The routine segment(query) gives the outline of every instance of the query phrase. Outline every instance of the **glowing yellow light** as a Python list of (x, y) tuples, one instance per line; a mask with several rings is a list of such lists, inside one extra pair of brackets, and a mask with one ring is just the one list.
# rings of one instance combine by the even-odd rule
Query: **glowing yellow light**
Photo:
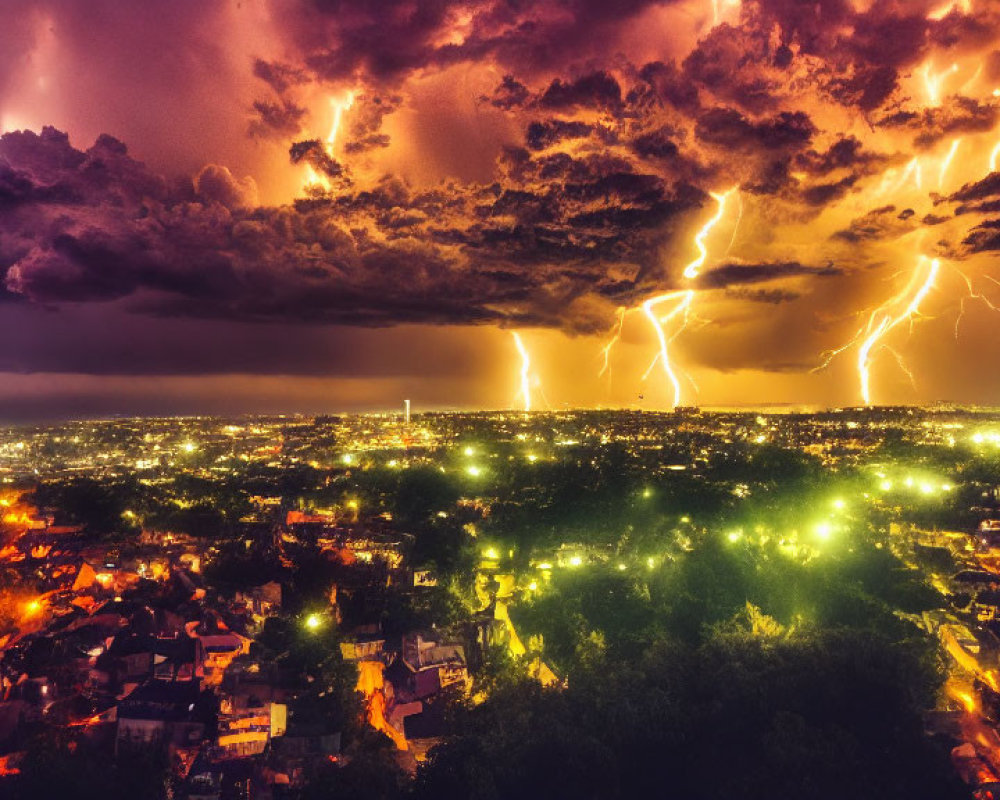
[(512, 336), (518, 351), (521, 358), (520, 381), (520, 387), (519, 392), (523, 405), (523, 409), (526, 413), (531, 411), (530, 373), (531, 363), (530, 356), (518, 332), (511, 331)]
[(655, 561), (653, 557), (648, 557), (646, 561), (647, 565), (649, 568), (653, 568), (655, 565)]
[(496, 549), (491, 547), (492, 548), (487, 548), (484, 552), (485, 557), (491, 560), (495, 560), (499, 557)]
[(531, 581), (528, 588), (532, 591), (536, 591), (538, 587), (538, 585), (536, 581)]
[(342, 462), (347, 465), (351, 465), (354, 459), (352, 454), (348, 453), (344, 453), (341, 457)]
[[(681, 398), (681, 387), (670, 358), (668, 348), (669, 343), (687, 327), (690, 307), (694, 294), (692, 289), (655, 296), (643, 302), (641, 308), (653, 328), (658, 344), (657, 353), (644, 374), (642, 380), (646, 380), (658, 361), (673, 391), (672, 407), (679, 406)], [(663, 317), (658, 317), (653, 310), (658, 304), (679, 298), (678, 303), (670, 313)], [(681, 317), (681, 324), (668, 341), (663, 326), (679, 316)]]
[(929, 20), (939, 21), (954, 11), (956, 8), (960, 8), (963, 14), (969, 14), (971, 9), (971, 4), (972, 0), (950, 0), (952, 1), (942, 5), (928, 13), (926, 18)]
[(188, 442), (183, 445), (183, 449), (188, 453), (194, 452), (196, 448), (195, 444), (191, 442)]
[(321, 617), (317, 614), (311, 614), (306, 617), (305, 624), (310, 631), (314, 631), (318, 630), (322, 623)]
[(958, 64), (952, 64), (950, 68), (942, 72), (933, 74), (931, 72), (931, 64), (928, 62), (924, 67), (923, 72), (924, 84), (928, 99), (929, 105), (936, 106), (940, 104), (940, 100), (941, 86), (944, 79), (948, 76), (958, 71)]
[(833, 502), (833, 507), (838, 510), (843, 510), (846, 506), (845, 500), (837, 498)]
[(328, 152), (335, 143), (343, 114), (353, 106), (354, 96), (352, 92), (347, 92), (344, 99), (339, 100), (331, 97), (330, 100), (332, 111), (331, 129), (327, 137)]
[(645, 488), (642, 493), (642, 497), (646, 499), (650, 498), (652, 495), (652, 490), (648, 488)]
[(620, 571), (625, 571), (627, 568), (626, 564), (622, 563), (618, 563), (617, 568)]
[(928, 483), (921, 483), (919, 487), (921, 493), (927, 495), (932, 494), (934, 490), (933, 486)]
[(740, 540), (742, 536), (741, 532), (737, 531), (733, 531), (728, 533), (727, 537), (728, 541), (734, 543)]
[[(334, 147), (341, 124), (343, 115), (353, 104), (354, 96), (352, 92), (346, 92), (342, 98), (329, 98), (332, 111), (331, 127), (326, 139), (324, 148), (327, 155), (333, 159)], [(317, 173), (311, 164), (306, 163), (306, 173), (303, 188), (307, 189), (311, 187), (319, 188), (328, 191), (332, 188), (328, 175)]]
[(463, 451), (464, 455), (468, 457), (474, 455), (474, 448), (470, 446), (466, 446)]
[(914, 479), (911, 477), (907, 477), (904, 482), (905, 486), (908, 488), (912, 488), (914, 485)]
[(466, 469), (466, 471), (470, 476), (477, 477), (481, 474), (481, 470), (478, 466), (474, 465), (469, 465)]
[(543, 562), (538, 564), (538, 569), (545, 571), (552, 570), (552, 564), (548, 562)]
[(881, 482), (880, 487), (883, 491), (890, 491), (893, 486), (892, 482), (889, 480), (885, 480)]
[(574, 556), (569, 559), (570, 566), (577, 567), (581, 566), (583, 562), (581, 556)]
[(534, 463), (538, 460), (538, 456), (537, 455), (532, 453), (527, 455), (527, 459), (530, 463)]
[(831, 524), (827, 522), (821, 522), (815, 525), (814, 530), (818, 537), (825, 540), (830, 538), (833, 532), (833, 528)]
[(945, 483), (941, 485), (941, 487), (942, 491), (946, 492), (950, 492), (953, 488), (953, 487), (950, 483)]

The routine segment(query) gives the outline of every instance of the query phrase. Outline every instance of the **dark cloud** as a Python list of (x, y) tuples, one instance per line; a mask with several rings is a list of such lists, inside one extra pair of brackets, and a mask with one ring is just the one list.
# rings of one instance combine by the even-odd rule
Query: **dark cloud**
[(966, 184), (948, 198), (951, 202), (966, 202), (984, 199), (988, 197), (1000, 195), (1000, 172), (991, 172), (988, 176), (979, 181), (970, 184)]
[(289, 138), (296, 135), (301, 129), (303, 119), (306, 113), (305, 109), (290, 102), (278, 102), (254, 101), (253, 106), (255, 116), (249, 127), (250, 136), (261, 137), (268, 137)]
[(674, 140), (676, 133), (672, 128), (664, 126), (641, 134), (632, 141), (632, 147), (638, 156), (645, 158), (664, 159), (676, 157), (680, 151)]
[(531, 95), (530, 90), (513, 76), (509, 74), (504, 77), (491, 96), (481, 96), (481, 100), (503, 110), (508, 110), (525, 105)]
[(814, 185), (803, 190), (802, 195), (803, 201), (810, 206), (822, 206), (841, 198), (852, 188), (858, 179), (858, 175), (852, 174), (834, 182)]
[(583, 76), (571, 82), (565, 82), (557, 78), (548, 86), (538, 99), (538, 104), (541, 108), (560, 110), (573, 109), (577, 107), (595, 107), (613, 111), (619, 110), (622, 103), (622, 95), (621, 88), (617, 80), (607, 72), (598, 71)]
[(741, 150), (763, 150), (800, 149), (808, 145), (816, 129), (808, 115), (803, 111), (790, 112), (784, 111), (772, 117), (756, 122), (749, 119), (734, 109), (721, 107), (707, 111), (698, 118), (696, 126), (696, 135), (704, 142), (723, 147)]
[(545, 121), (535, 121), (530, 123), (526, 131), (526, 140), (528, 147), (534, 150), (543, 150), (567, 139), (578, 139), (587, 137), (594, 131), (593, 126), (579, 121), (569, 121), (558, 119), (553, 119)]
[(924, 226), (933, 226), (941, 224), (948, 221), (951, 218), (932, 214), (926, 214), (921, 221)]
[(724, 24), (714, 27), (682, 63), (684, 79), (692, 84), (710, 90), (717, 100), (727, 104), (734, 104), (754, 114), (764, 113), (777, 107), (780, 102), (780, 88), (784, 78), (780, 69), (769, 69), (773, 56), (769, 36), (751, 26), (739, 27)]
[(946, 99), (940, 106), (922, 109), (918, 111), (903, 110), (894, 112), (882, 118), (876, 123), (880, 126), (890, 128), (901, 128), (914, 131), (913, 145), (919, 149), (927, 149), (950, 135), (990, 131), (998, 122), (998, 107), (994, 104), (983, 104), (977, 99), (961, 96), (953, 96)]
[(376, 94), (371, 96), (365, 95), (355, 97), (351, 106), (350, 120), (344, 148), (349, 155), (376, 148), (389, 147), (390, 137), (382, 131), (383, 119), (397, 110), (403, 102), (403, 96), (396, 94)]
[[(532, 324), (592, 329), (608, 321), (579, 304), (587, 297), (626, 301), (662, 269), (657, 256), (678, 217), (703, 205), (706, 195), (692, 187), (636, 170), (628, 161), (605, 157), (533, 156), (524, 151), (512, 152), (506, 162), (504, 187), (453, 184), (417, 191), (392, 176), (362, 190), (340, 182), (334, 192), (317, 191), (290, 207), (251, 207), (252, 183), (237, 181), (224, 167), (206, 166), (191, 184), (167, 185), (129, 157), (121, 144), (106, 138), (85, 153), (73, 149), (64, 135), (49, 128), (40, 136), (27, 132), (0, 137), (0, 201), (7, 209), (0, 222), (0, 264), (8, 291), (37, 303), (121, 300), (135, 311), (162, 316), (334, 322), (367, 326), (419, 322)], [(293, 148), (293, 156), (343, 178), (319, 142), (303, 142)]]
[(852, 220), (848, 228), (837, 231), (833, 234), (833, 238), (853, 243), (893, 239), (904, 235), (916, 229), (917, 223), (911, 220), (911, 215), (900, 214), (894, 204), (877, 208), (858, 218)]
[(269, 62), (258, 58), (253, 61), (252, 71), (254, 76), (264, 81), (276, 92), (282, 95), (292, 87), (306, 83), (309, 79), (304, 70), (290, 65), (278, 62)]
[(992, 219), (983, 221), (972, 229), (962, 242), (969, 253), (992, 252), (1000, 250), (1000, 219)]
[(781, 278), (808, 275), (828, 277), (841, 274), (841, 270), (830, 264), (820, 267), (804, 265), (796, 261), (786, 261), (784, 262), (758, 263), (731, 262), (720, 265), (702, 273), (698, 281), (702, 288), (715, 289), (748, 284), (760, 283)]
[(277, 16), (287, 39), (297, 51), (303, 53), (302, 65), (322, 80), (353, 83), (360, 79), (377, 86), (396, 85), (415, 71), (492, 58), (506, 67), (525, 71), (565, 64), (585, 50), (598, 54), (605, 35), (650, 7), (668, 5), (670, 0), (620, 0), (610, 3), (599, 0), (569, 0), (557, 3), (496, 3), (485, 0), (442, 0), (415, 5), (407, 0), (381, 0), (358, 3), (341, 0), (286, 0)]
[(737, 288), (726, 288), (726, 296), (736, 300), (777, 305), (795, 301), (801, 297), (800, 293), (784, 289), (759, 289)]
[(823, 176), (837, 169), (856, 168), (870, 165), (874, 162), (883, 161), (878, 156), (864, 151), (862, 143), (852, 135), (840, 138), (822, 153), (812, 149), (795, 155), (795, 167), (813, 175)]
[(294, 143), (289, 150), (290, 161), (294, 164), (305, 163), (310, 165), (319, 173), (333, 179), (346, 178), (345, 168), (330, 155), (321, 140), (307, 140)]

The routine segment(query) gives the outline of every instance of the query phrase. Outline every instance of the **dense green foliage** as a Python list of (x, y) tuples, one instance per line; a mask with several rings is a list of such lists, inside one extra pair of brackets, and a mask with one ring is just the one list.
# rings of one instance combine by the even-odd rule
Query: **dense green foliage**
[(923, 735), (920, 712), (932, 701), (939, 674), (927, 650), (912, 644), (897, 644), (877, 634), (845, 631), (809, 631), (786, 637), (755, 636), (740, 627), (714, 633), (697, 646), (662, 641), (635, 660), (621, 662), (592, 651), (589, 667), (575, 670), (565, 690), (546, 690), (531, 682), (517, 681), (499, 689), (483, 704), (459, 715), (459, 736), (438, 751), (417, 778), (416, 798), (459, 797), (488, 800), (529, 796), (552, 798), (617, 798), (652, 797), (766, 800), (777, 798), (962, 798), (962, 787), (951, 773), (946, 750)]

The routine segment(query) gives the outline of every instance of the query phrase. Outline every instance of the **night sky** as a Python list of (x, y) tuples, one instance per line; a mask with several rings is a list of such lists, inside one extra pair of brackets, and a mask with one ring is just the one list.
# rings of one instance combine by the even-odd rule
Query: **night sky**
[(532, 359), (528, 377), (533, 408), (860, 404), (867, 370), (871, 403), (1000, 403), (1000, 172), (1000, 0), (674, 0), (430, 0), (264, 0), (125, 3), (118, 0), (5, 0), (0, 18), (0, 420), (137, 413), (330, 412), (399, 407), (408, 396), (416, 409), (521, 407), (521, 360), (511, 332), (518, 331)]

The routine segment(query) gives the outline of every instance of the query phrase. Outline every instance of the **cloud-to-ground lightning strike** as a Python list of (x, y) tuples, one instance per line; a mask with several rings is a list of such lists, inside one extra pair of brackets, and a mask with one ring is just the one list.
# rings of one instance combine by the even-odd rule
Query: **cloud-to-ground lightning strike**
[[(641, 309), (653, 328), (658, 345), (657, 352), (641, 379), (646, 380), (658, 361), (673, 391), (672, 407), (679, 406), (681, 398), (681, 388), (675, 367), (670, 359), (669, 345), (687, 327), (690, 317), (690, 310), (695, 294), (694, 289), (684, 289), (661, 294), (648, 298), (638, 306), (627, 309), (621, 307), (618, 311), (618, 325), (615, 333), (602, 350), (604, 361), (599, 377), (608, 370), (611, 350), (620, 338), (625, 317), (629, 313)], [(722, 193), (711, 192), (711, 197), (718, 203), (715, 215), (704, 224), (695, 235), (694, 241), (699, 253), (682, 271), (683, 277), (689, 281), (697, 277), (708, 256), (705, 240), (711, 231), (725, 216), (727, 198), (737, 189), (733, 187)], [(674, 300), (678, 302), (667, 315), (658, 316), (654, 310), (658, 305)], [(680, 318), (681, 323), (668, 338), (663, 326)], [(739, 212), (742, 218), (742, 205)]]
[(531, 359), (519, 333), (515, 331), (511, 331), (514, 342), (521, 358), (521, 362), (518, 394), (521, 398), (523, 405), (523, 409), (526, 413), (531, 411), (531, 394), (530, 379)]
[(998, 158), (1000, 158), (1000, 143), (998, 143), (991, 152), (989, 162), (989, 170), (991, 173), (997, 171)]
[[(641, 307), (654, 330), (658, 343), (658, 351), (643, 376), (643, 380), (647, 379), (657, 362), (663, 367), (664, 373), (673, 389), (672, 408), (680, 405), (681, 393), (680, 383), (669, 355), (669, 344), (686, 328), (689, 318), (689, 311), (694, 295), (694, 290), (683, 290), (656, 296), (645, 300)], [(659, 318), (654, 311), (655, 306), (673, 299), (679, 299), (678, 304), (669, 313)], [(680, 315), (682, 322), (669, 339), (665, 334), (664, 325), (676, 319)]]
[[(894, 329), (904, 322), (913, 320), (919, 313), (921, 303), (934, 286), (940, 267), (939, 259), (928, 260), (922, 255), (908, 282), (904, 288), (872, 311), (865, 326), (858, 331), (847, 344), (829, 353), (819, 369), (824, 368), (835, 357), (860, 341), (856, 362), (861, 398), (865, 405), (871, 405), (870, 370), (877, 349), (889, 349), (882, 341)], [(912, 378), (899, 356), (890, 350), (895, 355), (901, 367)], [(925, 263), (929, 265), (924, 270)]]
[[(669, 344), (688, 326), (690, 309), (695, 295), (694, 290), (689, 289), (656, 296), (648, 299), (642, 304), (642, 310), (652, 326), (658, 342), (658, 352), (643, 378), (647, 377), (658, 359), (673, 390), (672, 408), (680, 405), (681, 391), (675, 368), (670, 359)], [(725, 213), (727, 197), (735, 190), (735, 186), (723, 193), (710, 193), (717, 204), (716, 214), (704, 224), (695, 236), (694, 241), (699, 253), (684, 269), (682, 275), (688, 281), (696, 279), (708, 256), (705, 240), (710, 232), (721, 220)], [(675, 299), (679, 300), (674, 309), (664, 316), (658, 317), (653, 310), (657, 305)], [(680, 325), (668, 339), (664, 330), (664, 325), (678, 318), (682, 319)]]

